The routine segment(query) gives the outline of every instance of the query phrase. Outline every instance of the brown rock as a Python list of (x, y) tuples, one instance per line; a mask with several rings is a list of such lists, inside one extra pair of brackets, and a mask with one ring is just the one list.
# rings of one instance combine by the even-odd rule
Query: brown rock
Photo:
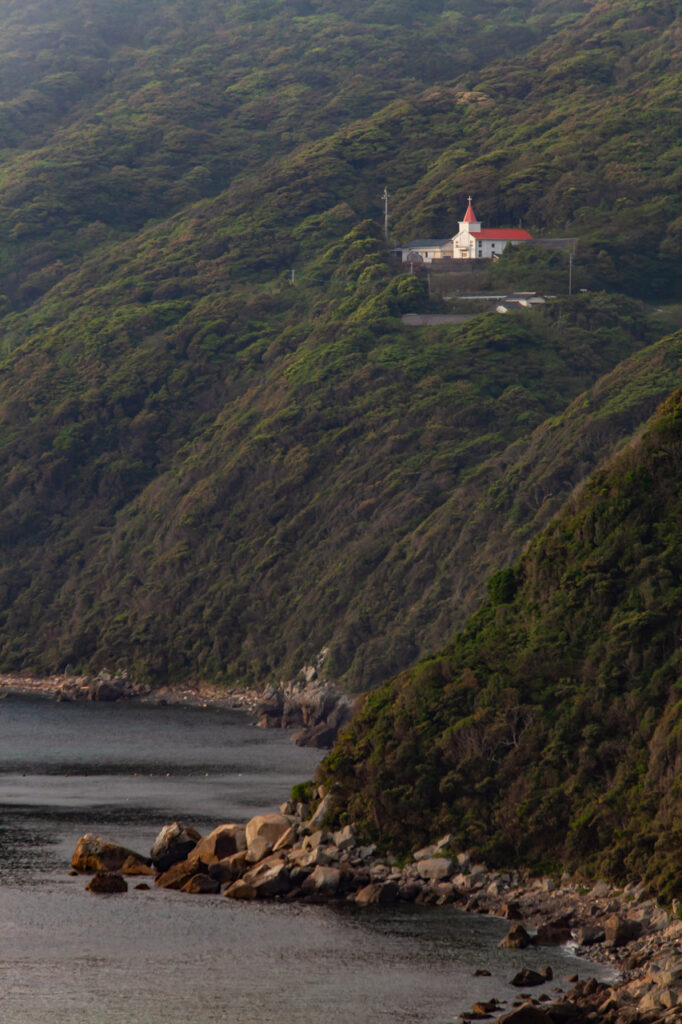
[(86, 889), (91, 892), (101, 894), (108, 894), (123, 893), (128, 891), (128, 885), (124, 878), (119, 874), (115, 872), (101, 871), (97, 871), (93, 876)]
[(572, 932), (570, 927), (564, 925), (560, 926), (552, 924), (548, 924), (539, 926), (535, 939), (535, 943), (539, 945), (557, 946), (565, 944), (571, 941), (572, 937)]
[(142, 863), (148, 863), (145, 858), (131, 850), (91, 834), (87, 834), (78, 840), (71, 860), (71, 867), (80, 873), (119, 871), (126, 860), (131, 857)]
[[(219, 862), (223, 870), (227, 870), (231, 871), (234, 878), (239, 877), (248, 869), (249, 865), (246, 859), (246, 850), (240, 852), (227, 857)], [(210, 867), (215, 867), (218, 865), (213, 865)]]
[(286, 833), (291, 826), (291, 822), (289, 818), (279, 812), (256, 816), (247, 823), (245, 832), (246, 846), (249, 847), (257, 836), (261, 836), (273, 845)]
[(134, 886), (135, 890), (141, 890), (148, 891), (150, 890), (150, 886), (146, 883), (138, 883), (135, 887)]
[(511, 920), (522, 920), (523, 916), (521, 912), (519, 903), (511, 901), (502, 905), (501, 916)]
[(200, 867), (198, 863), (192, 865), (186, 860), (181, 862), (174, 864), (167, 870), (156, 877), (155, 884), (160, 887), (174, 889), (181, 889), (195, 874), (199, 873)]
[(200, 860), (208, 866), (236, 853), (246, 850), (245, 826), (234, 824), (223, 824), (214, 829), (210, 833), (199, 840), (188, 855), (187, 860)]
[(498, 1024), (552, 1024), (552, 1019), (547, 1011), (535, 1006), (530, 1002), (525, 1002), (509, 1012), (498, 1018)]
[(510, 982), (513, 986), (523, 988), (534, 987), (542, 984), (548, 979), (545, 975), (528, 968), (524, 968), (518, 972)]
[(374, 904), (379, 904), (383, 905), (395, 903), (399, 897), (399, 889), (395, 882), (372, 882), (359, 890), (354, 896), (354, 900), (359, 906)]
[(297, 840), (297, 831), (296, 827), (292, 825), (285, 833), (283, 833), (273, 846), (273, 852), (277, 852), (282, 849), (292, 848), (295, 844)]
[(532, 942), (531, 938), (523, 925), (518, 924), (511, 927), (507, 935), (500, 943), (500, 948), (520, 949), (527, 948)]
[(156, 873), (147, 860), (138, 856), (133, 854), (126, 859), (121, 866), (120, 870), (123, 875), (131, 876), (148, 875), (154, 876)]
[(224, 895), (229, 898), (243, 900), (252, 900), (256, 899), (258, 895), (257, 890), (242, 879), (238, 879), (226, 889)]
[(606, 945), (612, 948), (620, 947), (639, 937), (642, 931), (642, 926), (640, 922), (635, 921), (615, 915), (612, 915), (606, 920), (604, 928)]
[(215, 894), (220, 892), (220, 883), (215, 879), (204, 873), (200, 873), (191, 877), (182, 887), (182, 891), (191, 894)]

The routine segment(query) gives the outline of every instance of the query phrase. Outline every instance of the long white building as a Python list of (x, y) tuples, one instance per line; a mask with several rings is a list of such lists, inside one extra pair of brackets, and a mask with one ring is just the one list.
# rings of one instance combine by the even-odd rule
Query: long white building
[(398, 249), (401, 253), (403, 263), (410, 261), (428, 263), (440, 259), (489, 259), (500, 255), (510, 242), (532, 240), (533, 236), (523, 229), (483, 229), (474, 212), (470, 196), (467, 209), (462, 221), (459, 222), (459, 231), (454, 237), (442, 239), (415, 239)]

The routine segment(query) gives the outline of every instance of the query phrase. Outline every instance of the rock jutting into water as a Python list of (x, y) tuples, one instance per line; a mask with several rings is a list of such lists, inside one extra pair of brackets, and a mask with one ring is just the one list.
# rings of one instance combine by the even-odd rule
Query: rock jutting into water
[[(515, 922), (501, 945), (519, 949), (573, 942), (593, 959), (617, 964), (622, 976), (614, 986), (580, 981), (558, 1002), (546, 1005), (523, 996), (519, 1005), (499, 1020), (512, 1024), (569, 1024), (596, 1020), (605, 1024), (659, 1024), (682, 1020), (682, 924), (649, 898), (644, 885), (630, 884), (619, 894), (602, 881), (590, 889), (578, 887), (571, 879), (530, 878), (522, 871), (494, 871), (453, 849), (451, 836), (415, 852), (409, 862), (401, 867), (392, 857), (377, 860), (375, 846), (363, 843), (351, 825), (330, 833), (323, 828), (328, 802), (322, 789), (316, 792), (321, 801), (312, 817), (304, 805), (287, 802), (275, 813), (257, 815), (246, 824), (223, 823), (204, 836), (176, 822), (163, 827), (147, 857), (90, 834), (78, 841), (72, 860), (74, 871), (95, 874), (88, 888), (94, 892), (126, 892), (125, 875), (154, 874), (156, 886), (196, 894), (218, 894), (237, 900), (269, 899), (312, 902), (346, 901), (362, 907), (405, 901), (441, 905), (456, 905), (470, 912), (496, 914)], [(540, 972), (525, 966), (510, 982), (523, 988), (541, 984), (552, 978), (550, 969)], [(489, 1015), (478, 1004), (463, 1017), (476, 1020)]]

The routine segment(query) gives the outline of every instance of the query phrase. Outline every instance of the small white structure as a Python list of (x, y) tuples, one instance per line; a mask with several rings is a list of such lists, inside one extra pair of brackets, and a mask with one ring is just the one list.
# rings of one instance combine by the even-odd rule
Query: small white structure
[(459, 231), (453, 238), (443, 239), (416, 239), (399, 248), (403, 262), (418, 262), (429, 263), (437, 259), (464, 259), (471, 260), (495, 258), (501, 254), (510, 242), (532, 240), (533, 236), (523, 229), (483, 229), (474, 212), (470, 195), (467, 209), (463, 219), (459, 224)]
[(452, 258), (452, 237), (444, 239), (414, 239), (405, 246), (400, 248), (403, 262), (419, 262), (430, 263), (435, 259)]

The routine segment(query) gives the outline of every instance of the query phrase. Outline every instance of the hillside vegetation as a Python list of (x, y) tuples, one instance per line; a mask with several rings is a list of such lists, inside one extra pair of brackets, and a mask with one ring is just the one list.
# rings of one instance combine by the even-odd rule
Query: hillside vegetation
[[(3, 7), (0, 31), (0, 353), (0, 663), (5, 671), (124, 666), (146, 679), (204, 678), (257, 683), (291, 676), (327, 646), (326, 674), (353, 690), (374, 685), (445, 641), (477, 603), (492, 567), (509, 564), (590, 471), (637, 430), (679, 380), (679, 337), (665, 333), (633, 298), (674, 299), (679, 285), (679, 163), (670, 112), (678, 83), (676, 5), (534, 0), (512, 3), (441, 0), (423, 4), (299, 0), (295, 3), (38, 0)], [(517, 223), (554, 234), (580, 234), (579, 262), (585, 283), (612, 290), (553, 302), (538, 316), (478, 317), (465, 325), (413, 332), (399, 317), (428, 305), (420, 282), (395, 274), (376, 226), (384, 183), (391, 189), (394, 236), (454, 228), (469, 189), (485, 223)]]
[(403, 848), (446, 830), (496, 863), (524, 862), (539, 869), (578, 868), (619, 881), (641, 876), (666, 898), (682, 894), (679, 872), (681, 739), (680, 638), (682, 627), (682, 566), (680, 477), (682, 473), (682, 391), (665, 404), (647, 433), (596, 475), (534, 542), (519, 563), (490, 577), (487, 601), (448, 648), (367, 697), (353, 725), (326, 762), (324, 778), (337, 784), (346, 813), (388, 844)]

